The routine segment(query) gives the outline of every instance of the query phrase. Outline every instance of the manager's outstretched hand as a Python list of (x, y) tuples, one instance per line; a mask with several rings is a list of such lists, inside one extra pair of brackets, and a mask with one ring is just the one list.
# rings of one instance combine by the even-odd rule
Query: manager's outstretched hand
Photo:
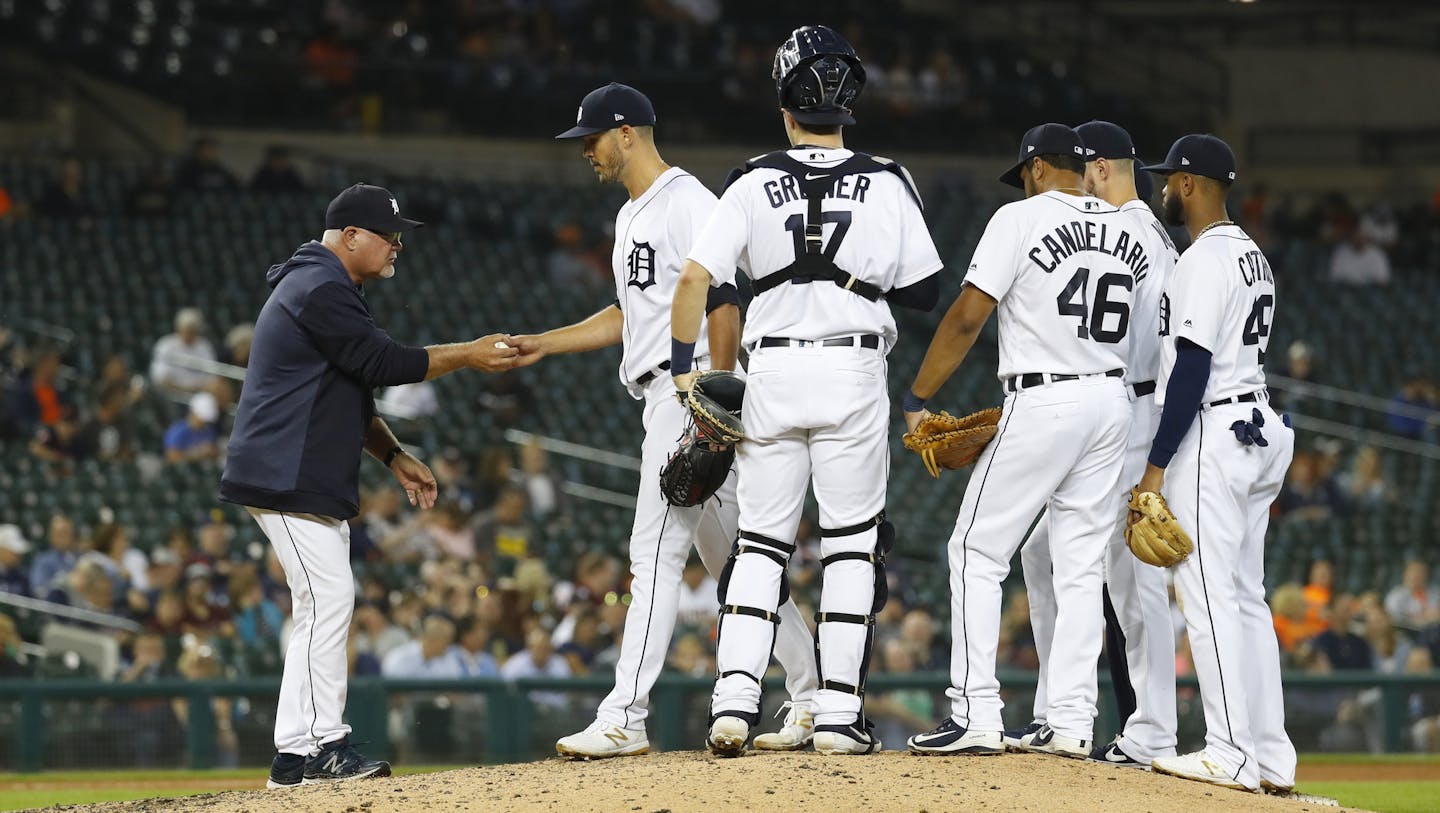
[(390, 467), (397, 480), (405, 490), (411, 505), (424, 509), (432, 508), (435, 504), (438, 491), (437, 481), (429, 467), (421, 461), (407, 453), (401, 453), (396, 456)]

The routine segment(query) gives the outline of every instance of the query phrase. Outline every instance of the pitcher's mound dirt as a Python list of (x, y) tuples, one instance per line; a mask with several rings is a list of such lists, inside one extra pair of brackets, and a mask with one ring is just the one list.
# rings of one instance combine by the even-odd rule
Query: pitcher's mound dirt
[(963, 758), (921, 757), (893, 751), (867, 757), (825, 757), (812, 753), (750, 755), (736, 759), (718, 759), (699, 752), (672, 753), (592, 762), (546, 761), (269, 791), (237, 791), (186, 798), (72, 807), (67, 811), (161, 813), (404, 813), (550, 811), (557, 813), (691, 811), (805, 811), (885, 813), (938, 813), (962, 810), (1001, 813), (1135, 813), (1332, 812), (1337, 808), (1260, 796), (1103, 764), (1038, 755)]

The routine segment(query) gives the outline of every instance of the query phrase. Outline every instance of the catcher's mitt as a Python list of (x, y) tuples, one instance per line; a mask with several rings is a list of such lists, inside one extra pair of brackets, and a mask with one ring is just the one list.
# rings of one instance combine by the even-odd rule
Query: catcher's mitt
[(928, 415), (913, 431), (902, 436), (905, 447), (920, 454), (928, 472), (938, 479), (941, 469), (957, 469), (973, 464), (995, 435), (1003, 410), (997, 407), (979, 411), (959, 418), (944, 412)]
[(1143, 562), (1159, 567), (1170, 567), (1184, 561), (1193, 550), (1194, 545), (1188, 534), (1180, 525), (1162, 495), (1148, 491), (1143, 492), (1136, 488), (1131, 491), (1125, 535), (1126, 543), (1134, 555)]
[(692, 426), (682, 438), (676, 451), (672, 453), (660, 473), (660, 487), (668, 503), (678, 507), (699, 505), (715, 493), (727, 477), (736, 454), (734, 445), (714, 445)]
[(684, 403), (704, 438), (714, 444), (732, 444), (743, 440), (745, 436), (740, 414), (745, 388), (745, 380), (731, 371), (713, 370), (700, 373), (694, 380)]

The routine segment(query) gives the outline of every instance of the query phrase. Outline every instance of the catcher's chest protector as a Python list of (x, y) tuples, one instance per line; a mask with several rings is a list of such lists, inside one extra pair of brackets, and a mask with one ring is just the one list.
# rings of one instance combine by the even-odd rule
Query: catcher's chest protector
[[(725, 184), (726, 189), (745, 173), (761, 167), (779, 170), (788, 174), (780, 183), (779, 195), (803, 197), (808, 204), (804, 228), (804, 251), (797, 251), (795, 263), (752, 281), (754, 293), (758, 296), (782, 284), (793, 281), (827, 280), (870, 301), (877, 301), (884, 293), (879, 287), (858, 279), (835, 265), (833, 255), (824, 252), (822, 200), (829, 195), (843, 193), (842, 176), (891, 172), (902, 180), (905, 188), (923, 211), (923, 204), (911, 178), (900, 165), (889, 159), (857, 152), (835, 167), (817, 168), (797, 160), (783, 150), (750, 159), (743, 167), (732, 171)], [(850, 194), (860, 195), (868, 184), (868, 179), (856, 182)]]

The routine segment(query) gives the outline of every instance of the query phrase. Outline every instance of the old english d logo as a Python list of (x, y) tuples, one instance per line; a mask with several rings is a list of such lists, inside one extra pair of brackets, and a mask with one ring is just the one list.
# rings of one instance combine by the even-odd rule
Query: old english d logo
[(636, 242), (632, 240), (633, 247), (626, 260), (628, 275), (627, 285), (636, 287), (642, 291), (655, 284), (654, 250), (648, 242)]

